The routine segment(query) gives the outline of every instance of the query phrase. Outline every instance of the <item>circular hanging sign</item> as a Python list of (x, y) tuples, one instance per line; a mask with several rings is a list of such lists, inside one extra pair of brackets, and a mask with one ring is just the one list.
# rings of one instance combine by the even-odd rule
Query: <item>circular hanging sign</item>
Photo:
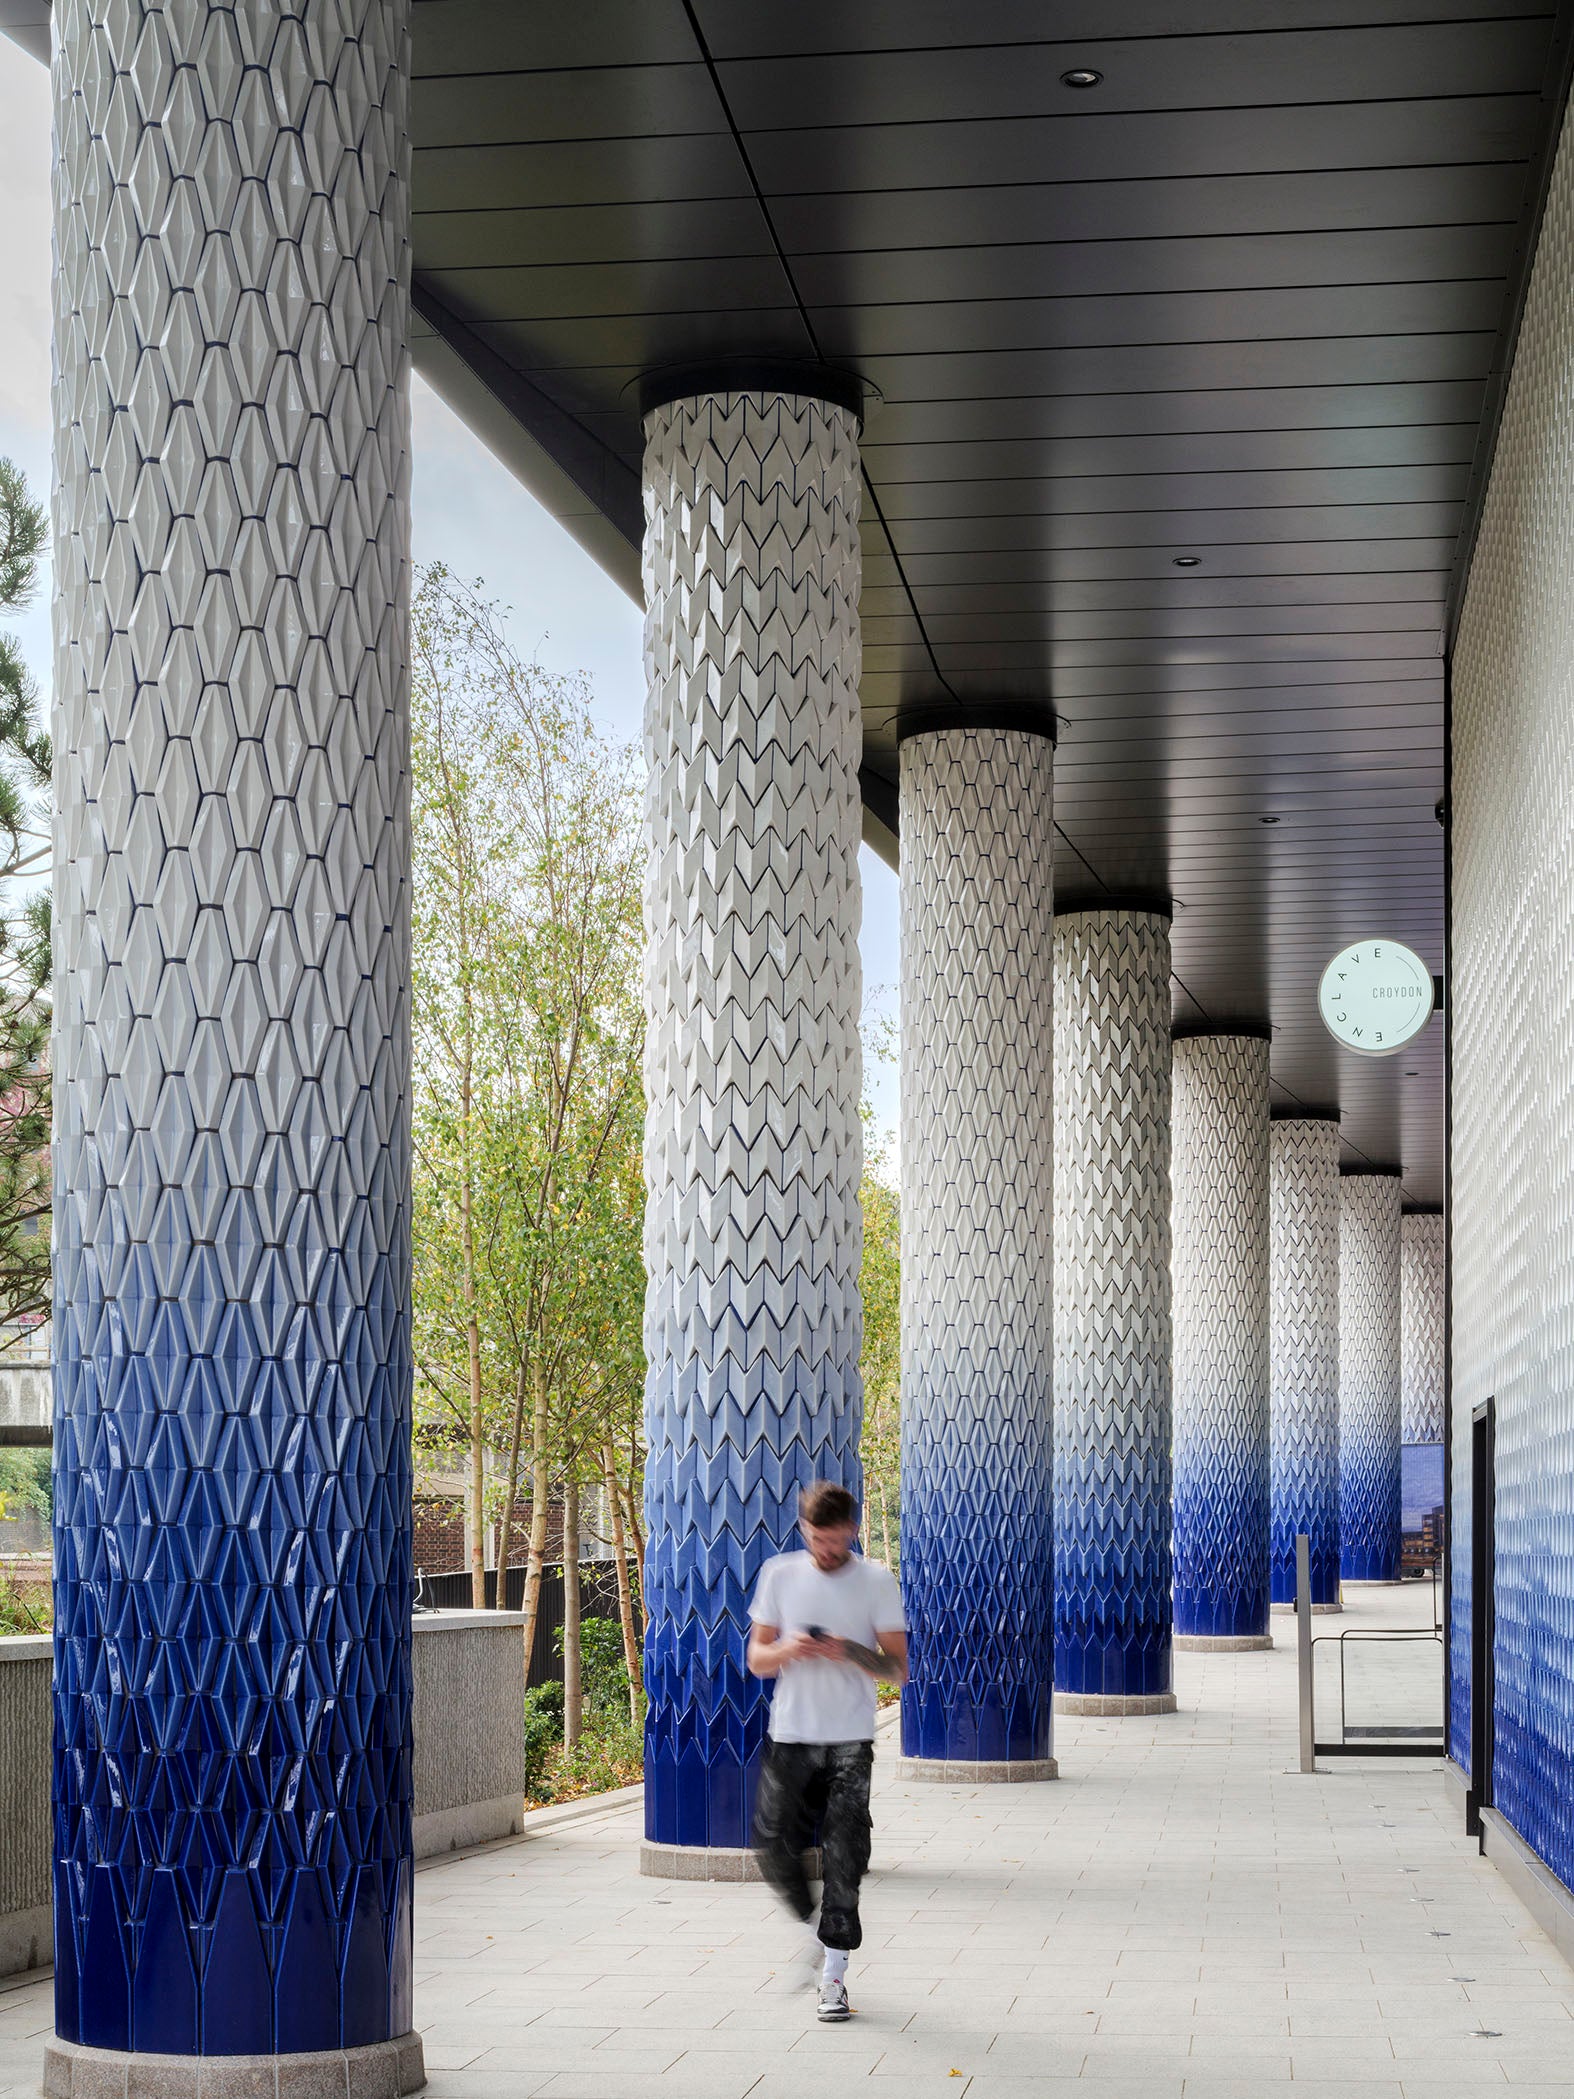
[(1364, 1056), (1392, 1055), (1410, 1043), (1434, 1012), (1434, 990), (1432, 973), (1418, 955), (1395, 940), (1376, 940), (1360, 942), (1337, 953), (1324, 970), (1319, 987), (1319, 1009), (1325, 1025), (1342, 1046)]

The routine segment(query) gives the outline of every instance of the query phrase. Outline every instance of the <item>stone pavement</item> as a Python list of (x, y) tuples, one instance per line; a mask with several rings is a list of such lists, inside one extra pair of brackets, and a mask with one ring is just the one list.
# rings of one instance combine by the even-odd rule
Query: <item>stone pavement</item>
[[(417, 2007), (435, 2099), (812, 2099), (858, 2091), (888, 2099), (1260, 2099), (1289, 2083), (1300, 2099), (1475, 2099), (1496, 2088), (1574, 2088), (1574, 1975), (1463, 1834), (1436, 1761), (1343, 1760), (1310, 1779), (1296, 1771), (1293, 1625), (1276, 1617), (1273, 1654), (1179, 1656), (1180, 1713), (1152, 1719), (1058, 1721), (1059, 1783), (984, 1789), (897, 1783), (886, 1743), (863, 1946), (849, 1977), (858, 2017), (847, 2027), (819, 2028), (808, 1991), (788, 1988), (787, 1937), (764, 1889), (642, 1881), (636, 1870), (639, 1812), (628, 1806), (421, 1870), (417, 1883)], [(0, 2099), (32, 2092), (50, 2007), (46, 1983), (0, 1992)], [(1358, 1591), (1345, 1623), (1392, 1625), (1426, 1599)]]

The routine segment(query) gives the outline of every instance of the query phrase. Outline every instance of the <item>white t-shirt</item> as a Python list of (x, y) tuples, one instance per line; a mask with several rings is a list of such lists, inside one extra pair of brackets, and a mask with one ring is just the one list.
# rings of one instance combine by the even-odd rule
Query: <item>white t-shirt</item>
[[(807, 1550), (796, 1550), (771, 1558), (762, 1569), (750, 1610), (752, 1622), (773, 1626), (783, 1635), (816, 1627), (829, 1634), (877, 1648), (882, 1633), (906, 1630), (898, 1582), (885, 1566), (854, 1554), (834, 1572), (821, 1572)], [(877, 1706), (877, 1682), (857, 1664), (822, 1658), (808, 1658), (783, 1664), (777, 1679), (768, 1734), (776, 1741), (820, 1743), (872, 1740)]]

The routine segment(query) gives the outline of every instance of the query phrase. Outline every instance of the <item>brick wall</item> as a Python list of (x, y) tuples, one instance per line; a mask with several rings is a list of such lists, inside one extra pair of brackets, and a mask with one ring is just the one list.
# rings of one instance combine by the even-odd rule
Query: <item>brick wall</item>
[[(414, 1566), (430, 1575), (463, 1570), (468, 1567), (463, 1502), (458, 1496), (434, 1494), (414, 1497)], [(517, 1503), (511, 1531), (510, 1562), (516, 1565), (523, 1561), (529, 1534), (531, 1504), (527, 1500)], [(560, 1504), (552, 1503), (548, 1514), (546, 1559), (562, 1559), (562, 1517)]]

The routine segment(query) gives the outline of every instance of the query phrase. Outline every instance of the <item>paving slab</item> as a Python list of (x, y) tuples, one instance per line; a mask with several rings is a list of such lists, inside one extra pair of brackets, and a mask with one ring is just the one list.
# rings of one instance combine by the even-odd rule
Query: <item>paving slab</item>
[[(798, 1938), (761, 1886), (655, 1882), (638, 1875), (639, 1811), (627, 1802), (424, 1868), (417, 1874), (416, 2016), (426, 2038), (431, 2099), (825, 2099), (861, 2090), (890, 2099), (1292, 2099), (1457, 2099), (1574, 2087), (1574, 1974), (1465, 1835), (1436, 1761), (1338, 1760), (1311, 1778), (1298, 1773), (1293, 1625), (1276, 1618), (1274, 1652), (1177, 1657), (1178, 1713), (1123, 1721), (1057, 1718), (1058, 1782), (996, 1789), (903, 1783), (888, 1739), (876, 1755), (876, 1854), (864, 1901), (865, 1944), (849, 1972), (854, 2020), (823, 2029), (799, 1977)], [(47, 1980), (0, 1986), (0, 2099), (33, 2099), (51, 2012)], [(1344, 1622), (1394, 1625), (1430, 1603), (1421, 1590), (1359, 1595)]]

